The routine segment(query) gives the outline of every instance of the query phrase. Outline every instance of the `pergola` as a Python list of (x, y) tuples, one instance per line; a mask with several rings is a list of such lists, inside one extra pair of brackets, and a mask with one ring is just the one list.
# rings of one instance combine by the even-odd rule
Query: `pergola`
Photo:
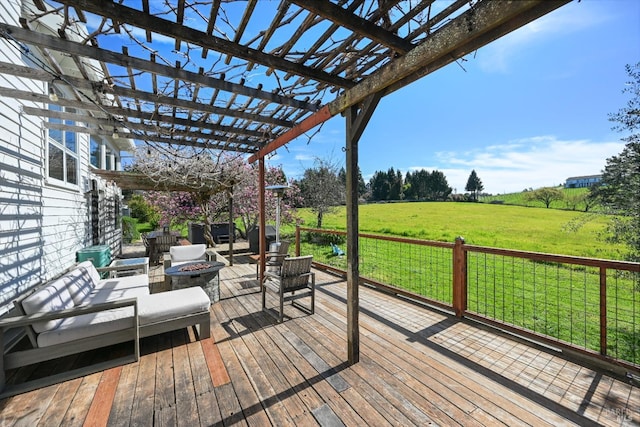
[[(347, 222), (348, 297), (347, 306), (348, 363), (359, 361), (358, 292), (359, 270), (357, 182), (358, 141), (381, 98), (472, 52), (567, 3), (570, 0), (421, 0), (283, 0), (279, 1), (187, 0), (121, 0), (33, 0), (34, 10), (24, 10), (20, 28), (0, 23), (0, 34), (24, 49), (37, 49), (45, 61), (34, 68), (0, 62), (0, 72), (66, 87), (74, 93), (75, 99), (59, 99), (54, 103), (74, 109), (75, 113), (25, 107), (25, 113), (63, 120), (63, 124), (48, 124), (64, 129), (111, 136), (117, 131), (159, 150), (168, 145), (245, 153), (249, 162), (258, 162), (261, 182), (260, 205), (264, 213), (264, 157), (339, 113), (346, 118)], [(1, 88), (0, 95), (45, 103), (53, 103), (47, 95)], [(52, 13), (64, 16), (53, 36), (37, 29), (46, 24)], [(79, 73), (65, 74), (59, 62), (61, 57), (74, 63)], [(75, 22), (88, 23), (89, 34), (77, 33)], [(266, 222), (262, 213), (259, 227), (263, 234)], [(84, 127), (64, 123), (86, 123)]]

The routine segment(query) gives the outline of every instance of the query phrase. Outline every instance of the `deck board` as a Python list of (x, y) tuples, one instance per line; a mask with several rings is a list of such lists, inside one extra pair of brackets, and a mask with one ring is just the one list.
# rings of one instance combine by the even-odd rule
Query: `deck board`
[[(335, 425), (462, 425), (466, 426), (525, 425), (640, 425), (640, 390), (624, 381), (566, 359), (559, 354), (440, 312), (362, 286), (360, 293), (360, 362), (350, 367), (346, 362), (346, 284), (338, 277), (317, 270), (316, 313), (310, 316), (286, 303), (284, 323), (276, 324), (272, 317), (262, 311), (254, 264), (248, 264), (246, 256), (238, 255), (233, 266), (221, 270), (221, 300), (212, 305), (211, 339), (198, 342), (188, 329), (142, 339), (140, 361), (54, 385), (0, 401), (0, 425), (202, 425), (292, 426)], [(21, 381), (122, 352), (123, 348), (115, 347), (110, 350), (12, 371), (8, 379)], [(152, 269), (149, 276), (155, 291), (166, 291), (161, 265)], [(275, 297), (268, 293), (268, 307), (276, 306)]]

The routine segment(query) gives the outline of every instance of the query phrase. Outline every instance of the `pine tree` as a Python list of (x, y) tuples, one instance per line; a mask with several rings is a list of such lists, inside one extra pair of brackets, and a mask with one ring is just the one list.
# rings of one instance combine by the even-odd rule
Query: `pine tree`
[(465, 191), (472, 192), (474, 201), (477, 201), (479, 192), (483, 191), (484, 189), (482, 182), (478, 176), (475, 170), (472, 170), (465, 187)]

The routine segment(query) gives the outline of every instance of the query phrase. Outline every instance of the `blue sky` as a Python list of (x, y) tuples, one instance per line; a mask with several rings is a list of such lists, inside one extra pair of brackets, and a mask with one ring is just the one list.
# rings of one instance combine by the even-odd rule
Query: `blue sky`
[[(607, 158), (620, 153), (624, 145), (619, 139), (624, 136), (612, 130), (607, 115), (623, 107), (629, 96), (621, 94), (627, 77), (624, 66), (640, 61), (640, 0), (583, 0), (570, 3), (466, 57), (383, 99), (380, 103), (360, 141), (360, 167), (366, 182), (376, 170), (399, 169), (404, 173), (415, 169), (440, 170), (445, 174), (451, 187), (462, 193), (471, 169), (476, 170), (488, 193), (498, 194), (561, 184), (570, 176), (598, 174), (604, 168)], [(338, 116), (325, 123), (320, 132), (311, 139), (300, 137), (267, 161), (272, 165), (281, 165), (289, 177), (300, 177), (305, 168), (312, 167), (316, 157), (344, 164), (344, 118)]]

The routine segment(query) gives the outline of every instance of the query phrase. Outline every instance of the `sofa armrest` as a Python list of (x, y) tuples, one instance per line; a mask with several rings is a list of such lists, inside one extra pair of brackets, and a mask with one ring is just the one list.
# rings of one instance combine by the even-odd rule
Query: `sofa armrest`
[(137, 298), (127, 298), (119, 300), (96, 304), (91, 304), (79, 306), (69, 309), (60, 310), (52, 313), (36, 313), (28, 315), (22, 315), (0, 319), (0, 329), (5, 330), (20, 327), (29, 326), (36, 322), (53, 320), (71, 317), (125, 307), (134, 306), (134, 317), (138, 318), (138, 307)]

